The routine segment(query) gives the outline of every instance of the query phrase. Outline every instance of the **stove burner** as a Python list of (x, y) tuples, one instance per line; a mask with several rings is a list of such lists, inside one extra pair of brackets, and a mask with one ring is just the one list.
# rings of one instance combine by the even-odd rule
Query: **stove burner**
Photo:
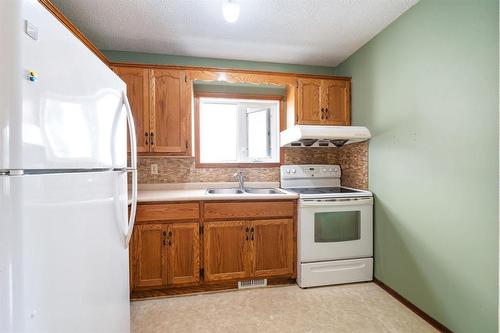
[(301, 139), (300, 141), (303, 145), (309, 147), (307, 146), (311, 146), (318, 140), (316, 139)]
[(349, 140), (345, 139), (337, 139), (335, 140), (330, 140), (331, 143), (336, 147), (341, 147)]

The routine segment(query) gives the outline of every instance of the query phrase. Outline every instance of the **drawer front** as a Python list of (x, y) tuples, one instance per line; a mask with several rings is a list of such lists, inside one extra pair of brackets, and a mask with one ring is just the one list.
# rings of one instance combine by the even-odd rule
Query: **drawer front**
[(294, 201), (281, 201), (271, 202), (266, 202), (217, 202), (215, 203), (205, 202), (204, 207), (204, 215), (205, 219), (252, 218), (290, 217), (295, 216), (295, 206)]
[(157, 204), (142, 204), (138, 205), (137, 210), (137, 216), (136, 220), (139, 222), (173, 220), (186, 220), (199, 219), (199, 203), (195, 202), (196, 203), (179, 203)]
[(348, 283), (369, 281), (373, 280), (373, 258), (362, 258), (360, 259), (330, 261), (311, 263), (301, 263), (299, 266), (299, 273), (297, 279), (298, 285), (302, 288)]

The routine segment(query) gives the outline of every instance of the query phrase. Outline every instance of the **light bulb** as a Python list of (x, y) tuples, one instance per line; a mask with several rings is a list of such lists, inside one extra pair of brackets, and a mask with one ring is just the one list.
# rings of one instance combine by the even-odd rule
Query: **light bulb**
[(223, 15), (226, 21), (230, 23), (233, 23), (237, 21), (239, 16), (240, 8), (239, 4), (231, 0), (226, 0), (223, 4), (222, 9)]

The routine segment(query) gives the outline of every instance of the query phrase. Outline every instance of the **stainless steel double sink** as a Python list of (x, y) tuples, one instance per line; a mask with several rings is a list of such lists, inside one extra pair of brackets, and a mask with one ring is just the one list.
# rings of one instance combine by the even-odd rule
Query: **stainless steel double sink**
[(237, 188), (215, 188), (211, 189), (207, 189), (206, 193), (209, 194), (223, 194), (234, 195), (247, 193), (250, 194), (285, 194), (285, 193), (275, 188), (245, 188), (244, 190)]

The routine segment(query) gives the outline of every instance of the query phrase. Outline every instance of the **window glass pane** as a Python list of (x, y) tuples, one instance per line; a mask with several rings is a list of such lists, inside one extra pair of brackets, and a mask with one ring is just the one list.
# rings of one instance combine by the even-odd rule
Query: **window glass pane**
[(237, 148), (238, 142), (237, 138), (238, 132), (238, 108), (237, 104), (227, 104), (203, 102), (200, 106), (199, 128), (200, 134), (200, 160), (203, 162), (233, 162), (237, 161)]
[(202, 97), (200, 101), (199, 114), (199, 158), (202, 163), (246, 163), (251, 162), (258, 163), (279, 162), (279, 112), (280, 102), (271, 100), (241, 99)]
[(345, 212), (333, 212), (315, 213), (314, 224), (314, 232), (315, 242), (338, 242), (356, 240), (360, 239), (360, 211), (347, 211)]
[(265, 109), (247, 108), (247, 126), (248, 148), (248, 156), (250, 160), (257, 160), (270, 157), (270, 134), (269, 130), (270, 113), (270, 109)]

